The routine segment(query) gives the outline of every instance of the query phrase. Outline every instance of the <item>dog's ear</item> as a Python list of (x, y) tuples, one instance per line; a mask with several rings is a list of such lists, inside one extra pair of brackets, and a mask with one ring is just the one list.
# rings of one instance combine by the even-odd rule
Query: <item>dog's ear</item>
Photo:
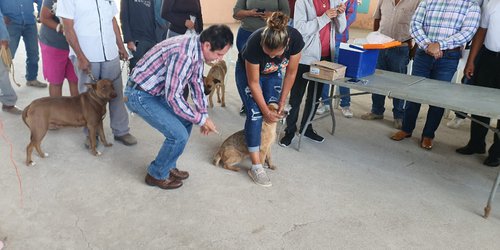
[(89, 88), (91, 88), (95, 90), (97, 86), (97, 84), (95, 83), (85, 83), (85, 87), (86, 86)]

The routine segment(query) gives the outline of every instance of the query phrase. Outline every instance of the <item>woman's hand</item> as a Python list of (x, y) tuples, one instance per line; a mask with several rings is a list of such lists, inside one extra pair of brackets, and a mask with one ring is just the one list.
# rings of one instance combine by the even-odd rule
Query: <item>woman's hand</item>
[(332, 8), (330, 9), (329, 9), (325, 11), (325, 15), (326, 15), (331, 19), (337, 17), (338, 13), (336, 8)]
[(269, 110), (267, 107), (265, 111), (263, 111), (264, 122), (265, 121), (267, 123), (274, 123), (282, 119), (282, 114), (281, 116), (278, 112)]
[(194, 29), (194, 25), (195, 25), (193, 21), (192, 23), (192, 21), (188, 19), (188, 20), (185, 21), (185, 27), (188, 29)]
[(343, 3), (342, 3), (337, 6), (337, 10), (338, 14), (341, 14), (345, 12), (346, 8), (345, 4)]

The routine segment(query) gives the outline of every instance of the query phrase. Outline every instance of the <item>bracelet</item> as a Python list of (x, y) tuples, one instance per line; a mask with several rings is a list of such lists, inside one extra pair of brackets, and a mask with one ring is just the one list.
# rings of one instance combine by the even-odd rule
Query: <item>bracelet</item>
[(61, 27), (62, 27), (60, 23), (58, 25), (57, 23), (56, 30), (58, 33), (61, 31)]

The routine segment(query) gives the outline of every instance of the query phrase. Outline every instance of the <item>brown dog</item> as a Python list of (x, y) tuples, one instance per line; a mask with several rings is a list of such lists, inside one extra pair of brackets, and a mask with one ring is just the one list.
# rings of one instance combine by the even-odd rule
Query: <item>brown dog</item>
[(227, 68), (226, 64), (224, 60), (220, 60), (215, 63), (210, 66), (212, 66), (208, 73), (207, 77), (204, 80), (204, 84), (205, 94), (209, 96), (209, 104), (212, 109), (213, 107), (213, 96), (214, 92), (217, 92), (217, 103), (221, 103), (221, 107), (225, 107), (225, 77), (227, 72)]
[(35, 164), (31, 158), (33, 149), (35, 147), (40, 157), (44, 158), (49, 155), (41, 151), (41, 142), (50, 126), (62, 127), (66, 126), (77, 127), (85, 126), (89, 129), (90, 147), (91, 153), (96, 156), (101, 155), (96, 149), (96, 133), (98, 134), (103, 144), (108, 147), (112, 145), (106, 141), (102, 122), (106, 113), (106, 106), (109, 101), (117, 96), (113, 86), (112, 81), (104, 79), (94, 84), (86, 84), (89, 88), (89, 90), (74, 97), (46, 97), (35, 100), (24, 109), (22, 116), (24, 122), (29, 128), (31, 132), (31, 140), (26, 149), (27, 153), (26, 165), (31, 166)]
[[(223, 167), (226, 169), (236, 171), (240, 170), (235, 165), (241, 162), (245, 157), (249, 156), (248, 148), (245, 140), (244, 129), (233, 134), (226, 139), (220, 147), (217, 153), (214, 157), (213, 162), (216, 167), (222, 159)], [(276, 131), (277, 123), (269, 123), (263, 122), (262, 127), (261, 134), (260, 157), (261, 161), (267, 163), (268, 167), (273, 170), (277, 167), (271, 163), (271, 147), (276, 138)], [(276, 112), (278, 111), (278, 105), (274, 103), (267, 105), (271, 111)]]

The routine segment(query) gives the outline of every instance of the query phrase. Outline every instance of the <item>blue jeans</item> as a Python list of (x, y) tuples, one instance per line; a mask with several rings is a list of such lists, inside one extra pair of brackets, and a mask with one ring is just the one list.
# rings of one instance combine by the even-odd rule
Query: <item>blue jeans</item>
[[(407, 72), (407, 66), (409, 62), (409, 46), (403, 46), (382, 50), (380, 50), (377, 62), (377, 69), (386, 70), (394, 72), (406, 74)], [(372, 94), (372, 104), (371, 113), (378, 115), (382, 115), (385, 111), (385, 96), (376, 94)], [(393, 97), (393, 113), (394, 119), (403, 119), (404, 113), (404, 101)]]
[[(350, 107), (350, 103), (351, 99), (350, 94), (350, 89), (346, 87), (339, 87), (339, 93), (342, 97), (340, 99), (340, 106), (343, 107)], [(327, 100), (328, 97), (329, 99), (329, 92), (331, 87), (334, 87), (331, 85), (327, 85), (325, 84), (322, 91), (321, 95), (321, 99), (323, 100)], [(334, 57), (334, 62), (338, 64), (338, 56), (340, 43), (336, 43)], [(328, 105), (330, 101), (323, 101), (323, 105)]]
[[(449, 82), (451, 84), (451, 80), (457, 68), (459, 60), (461, 56), (461, 52), (457, 50), (453, 51), (443, 51), (443, 57), (437, 60), (427, 54), (423, 49), (418, 49), (414, 58), (412, 75), (425, 77), (427, 78)], [(441, 121), (441, 119), (444, 113), (444, 109), (430, 105), (429, 108), (426, 121), (422, 135), (424, 137), (435, 138), (435, 133)], [(407, 102), (403, 122), (402, 130), (407, 133), (412, 133), (415, 127), (421, 104), (412, 102)]]
[[(261, 132), (263, 117), (260, 109), (254, 100), (248, 85), (248, 81), (246, 76), (246, 72), (244, 68), (243, 63), (238, 60), (236, 67), (236, 71), (240, 70), (241, 72), (236, 79), (238, 92), (246, 108), (245, 135), (247, 145), (250, 152), (259, 152), (261, 141)], [(282, 86), (282, 75), (280, 71), (266, 75), (260, 75), (259, 81), (263, 96), (266, 103), (278, 103), (281, 94)]]
[(23, 25), (23, 24), (10, 23), (9, 25), (6, 25), (10, 38), (9, 46), (13, 57), (15, 56), (19, 43), (21, 37), (22, 35), (25, 46), (27, 58), (26, 61), (26, 73), (25, 77), (27, 81), (36, 80), (38, 73), (39, 52), (38, 43), (38, 37), (36, 24)]
[(148, 168), (148, 173), (156, 179), (163, 180), (169, 177), (169, 173), (171, 169), (176, 168), (176, 161), (183, 152), (190, 135), (192, 128), (192, 123), (179, 117), (175, 113), (165, 100), (164, 96), (155, 96), (151, 95), (146, 92), (126, 87), (125, 94), (128, 98), (126, 104), (129, 109), (142, 117), (145, 121), (164, 135), (165, 139), (161, 148), (154, 161), (151, 162)]

